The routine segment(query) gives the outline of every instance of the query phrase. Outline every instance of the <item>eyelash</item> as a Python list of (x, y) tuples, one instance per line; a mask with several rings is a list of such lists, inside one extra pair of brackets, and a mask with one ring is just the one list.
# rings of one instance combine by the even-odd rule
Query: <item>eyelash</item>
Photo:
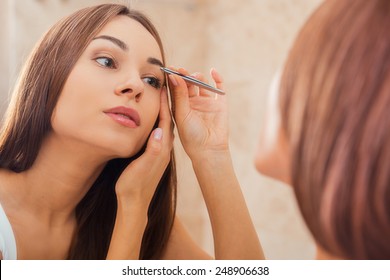
[[(112, 58), (103, 56), (101, 57), (97, 57), (95, 60), (100, 66), (105, 67), (111, 69), (117, 69), (117, 64), (115, 60)], [(161, 89), (162, 87), (162, 83), (160, 79), (155, 77), (146, 77), (142, 79), (145, 82), (156, 89)], [(105, 60), (105, 62), (98, 62), (101, 60)]]
[(156, 89), (161, 89), (162, 85), (162, 84), (161, 80), (155, 77), (146, 77), (142, 79), (148, 84)]
[[(106, 57), (102, 56), (104, 57), (99, 57), (94, 60), (100, 65), (107, 68), (111, 69), (115, 69), (117, 68), (117, 64), (114, 59), (113, 59), (109, 57)], [(103, 62), (104, 63), (100, 63), (99, 60), (102, 60), (103, 59), (107, 62), (111, 64), (112, 65), (107, 65), (107, 64)]]

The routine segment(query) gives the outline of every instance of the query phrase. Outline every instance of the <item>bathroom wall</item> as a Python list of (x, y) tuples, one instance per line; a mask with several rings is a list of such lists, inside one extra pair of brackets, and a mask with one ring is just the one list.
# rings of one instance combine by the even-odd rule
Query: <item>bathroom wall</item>
[[(253, 164), (257, 141), (262, 126), (269, 84), (276, 71), (280, 69), (297, 32), (307, 17), (319, 4), (320, 0), (137, 0), (130, 1), (75, 0), (8, 0), (0, 2), (0, 37), (0, 112), (4, 111), (10, 89), (15, 81), (17, 73), (34, 44), (40, 37), (55, 21), (81, 7), (102, 3), (125, 3), (146, 13), (156, 25), (164, 42), (169, 65), (182, 66), (192, 71), (202, 71), (207, 73), (211, 67), (216, 67), (224, 77), (229, 98), (230, 116), (231, 150), (238, 177), (240, 182), (251, 214), (266, 255), (269, 259), (311, 259), (315, 255), (313, 242), (300, 216), (290, 187), (260, 175), (256, 171)], [(211, 254), (213, 253), (213, 241), (207, 211), (189, 161), (176, 136), (176, 146), (179, 183), (178, 196), (178, 215), (196, 241)]]

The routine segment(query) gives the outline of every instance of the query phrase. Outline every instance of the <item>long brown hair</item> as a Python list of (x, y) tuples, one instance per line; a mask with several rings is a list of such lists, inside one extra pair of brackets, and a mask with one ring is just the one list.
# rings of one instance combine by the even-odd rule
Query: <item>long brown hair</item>
[[(123, 5), (105, 4), (82, 9), (60, 21), (51, 28), (37, 45), (33, 51), (22, 72), (16, 87), (1, 130), (0, 139), (0, 167), (9, 169), (15, 172), (21, 172), (30, 168), (34, 163), (44, 138), (51, 129), (51, 116), (65, 82), (75, 64), (93, 37), (111, 20), (118, 15), (127, 16), (139, 22), (154, 36), (160, 48), (165, 63), (164, 52), (161, 40), (156, 29), (146, 16)], [(89, 191), (76, 208), (77, 228), (69, 254), (69, 259), (104, 259), (107, 253), (112, 233), (116, 215), (117, 204), (115, 192), (115, 183), (126, 166), (144, 152), (144, 148), (133, 158), (111, 160), (91, 187)], [(172, 151), (170, 163), (161, 179), (151, 202), (148, 212), (148, 223), (143, 237), (140, 255), (140, 259), (156, 259), (161, 257), (167, 243), (174, 220), (176, 201), (176, 172), (174, 159)]]
[(296, 40), (286, 64), (281, 83), (280, 101), (283, 123), (292, 153), (292, 184), (302, 213), (315, 239), (321, 247), (332, 254), (349, 259), (390, 259), (390, 38), (389, 34), (390, 18), (390, 0), (326, 0), (305, 24)]

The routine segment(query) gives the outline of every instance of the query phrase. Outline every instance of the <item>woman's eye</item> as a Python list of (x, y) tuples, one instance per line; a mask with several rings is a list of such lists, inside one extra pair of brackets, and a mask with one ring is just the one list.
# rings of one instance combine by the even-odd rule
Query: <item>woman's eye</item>
[(153, 87), (157, 89), (160, 89), (162, 86), (160, 79), (153, 77), (145, 77), (147, 78), (143, 78), (144, 82), (145, 82)]
[(108, 68), (114, 69), (116, 68), (116, 64), (114, 60), (114, 59), (107, 57), (98, 57), (100, 58), (96, 58), (95, 61), (102, 66)]

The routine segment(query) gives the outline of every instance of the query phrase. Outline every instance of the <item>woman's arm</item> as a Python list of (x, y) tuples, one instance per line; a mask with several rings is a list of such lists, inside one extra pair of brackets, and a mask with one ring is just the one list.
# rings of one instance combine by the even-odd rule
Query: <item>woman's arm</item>
[(208, 259), (212, 259), (212, 257), (199, 247), (194, 241), (182, 224), (179, 218), (176, 216), (173, 226), (168, 242), (166, 249), (163, 256), (163, 259), (170, 260), (191, 260)]
[(227, 152), (206, 153), (201, 157), (194, 158), (192, 161), (195, 173), (198, 179), (207, 207), (210, 218), (214, 239), (215, 259), (265, 259), (253, 224), (232, 165), (230, 154)]
[(173, 145), (173, 136), (172, 121), (169, 109), (166, 89), (163, 89), (161, 95), (161, 104), (159, 118), (159, 128), (155, 129), (148, 141), (145, 153), (130, 164), (121, 175), (116, 184), (115, 189), (118, 203), (117, 214), (108, 252), (107, 259), (139, 259), (142, 238), (147, 224), (147, 213), (149, 205), (158, 184), (170, 160), (170, 155)]
[[(264, 255), (237, 179), (233, 167), (230, 154), (228, 140), (228, 122), (227, 97), (223, 95), (215, 95), (186, 84), (182, 77), (169, 75), (170, 83), (173, 92), (174, 116), (181, 141), (186, 152), (190, 158), (204, 197), (210, 218), (214, 240), (215, 259), (264, 259)], [(212, 69), (211, 73), (217, 88), (223, 89), (222, 79), (216, 71)], [(204, 80), (203, 75), (197, 73), (196, 78)], [(187, 70), (179, 69), (182, 74), (188, 75)]]

